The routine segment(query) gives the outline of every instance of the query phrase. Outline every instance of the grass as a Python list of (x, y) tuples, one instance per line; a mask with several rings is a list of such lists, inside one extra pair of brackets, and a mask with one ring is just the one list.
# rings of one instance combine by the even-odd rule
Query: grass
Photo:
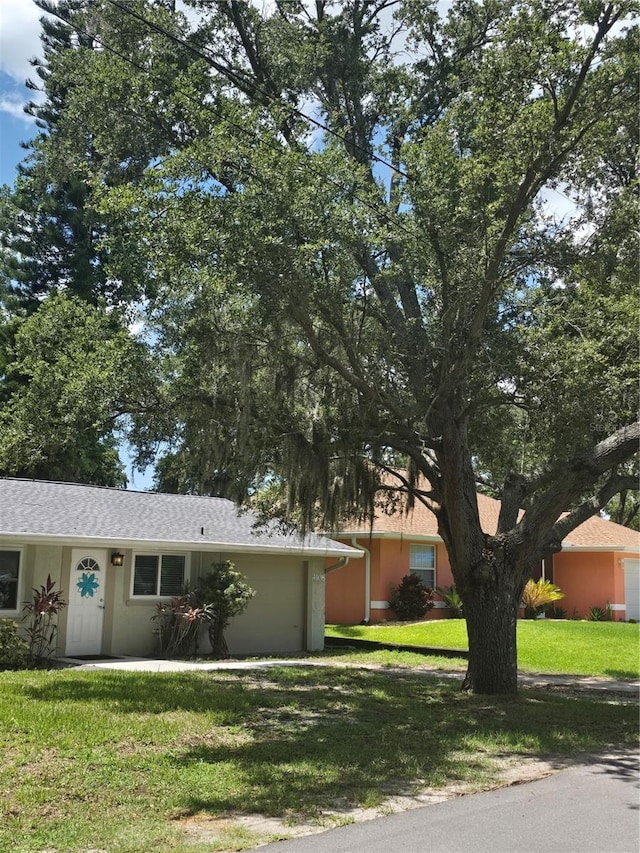
[[(327, 823), (326, 811), (338, 810), (333, 820), (347, 820), (351, 806), (378, 806), (388, 795), (460, 782), (477, 789), (494, 785), (506, 757), (520, 765), (527, 757), (562, 756), (636, 742), (638, 724), (635, 703), (595, 701), (540, 691), (524, 691), (517, 697), (488, 698), (464, 694), (452, 683), (424, 673), (338, 668), (330, 665), (233, 672), (131, 673), (103, 670), (0, 673), (0, 723), (3, 733), (0, 786), (0, 849), (24, 853), (47, 850), (71, 853), (92, 849), (114, 853), (199, 853), (250, 848), (272, 836), (239, 829), (228, 817), (242, 813)], [(190, 830), (207, 824), (207, 838)]]
[[(640, 625), (627, 623), (550, 620), (519, 620), (517, 628), (519, 668), (523, 671), (542, 673), (561, 673), (605, 677), (622, 680), (635, 680), (640, 678)], [(468, 645), (465, 620), (433, 620), (407, 625), (327, 626), (327, 636), (366, 639), (392, 643), (422, 646), (467, 649)], [(455, 661), (439, 658), (437, 663), (442, 666), (455, 666)], [(464, 662), (458, 662), (458, 666), (464, 666)]]

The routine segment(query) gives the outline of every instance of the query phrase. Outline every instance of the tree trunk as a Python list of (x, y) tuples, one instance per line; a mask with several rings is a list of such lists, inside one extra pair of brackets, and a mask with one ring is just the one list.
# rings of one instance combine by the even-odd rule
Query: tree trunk
[(517, 690), (517, 659), (516, 630), (519, 596), (515, 594), (511, 578), (502, 577), (465, 598), (464, 606), (469, 644), (469, 660), (463, 688), (477, 693), (492, 694), (515, 694)]
[(212, 650), (212, 656), (217, 659), (225, 659), (229, 657), (229, 652), (224, 633), (225, 625), (214, 616), (213, 620), (209, 624), (208, 634)]
[(438, 460), (442, 474), (440, 484), (442, 495), (441, 507), (437, 513), (440, 534), (446, 545), (457, 590), (462, 595), (469, 642), (469, 664), (463, 687), (474, 692), (492, 694), (512, 694), (517, 692), (517, 666), (516, 631), (517, 611), (524, 583), (522, 565), (503, 537), (488, 537), (481, 527), (472, 458), (468, 443), (466, 422), (459, 409), (451, 402), (452, 408), (441, 416), (442, 442), (438, 452)]

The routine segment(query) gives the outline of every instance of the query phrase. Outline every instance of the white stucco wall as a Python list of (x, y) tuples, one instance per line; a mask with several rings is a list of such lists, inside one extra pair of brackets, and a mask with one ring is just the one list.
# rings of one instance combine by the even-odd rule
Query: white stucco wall
[[(283, 654), (322, 649), (324, 642), (324, 561), (321, 557), (305, 560), (300, 556), (252, 554), (192, 553), (187, 562), (188, 579), (193, 583), (210, 571), (213, 563), (230, 559), (256, 592), (244, 614), (234, 618), (225, 634), (231, 655), (268, 654)], [(158, 652), (152, 617), (155, 611), (156, 600), (134, 600), (130, 594), (134, 551), (121, 549), (125, 557), (123, 567), (106, 566), (104, 589), (104, 622), (102, 634), (102, 654), (152, 656)], [(32, 586), (43, 585), (49, 572), (68, 598), (72, 550), (70, 546), (40, 545), (22, 545), (24, 562), (21, 577), (21, 601), (30, 596)], [(59, 619), (58, 656), (64, 655), (67, 619), (64, 610)]]
[[(190, 557), (188, 572), (192, 583), (209, 572), (213, 563), (230, 559), (256, 593), (245, 612), (233, 619), (225, 634), (231, 655), (286, 653), (322, 649), (324, 642), (324, 563), (320, 557), (307, 562), (300, 557), (252, 554), (192, 553)], [(150, 656), (157, 651), (152, 619), (156, 602), (137, 601), (130, 596), (131, 572), (133, 552), (125, 551), (125, 565), (120, 569), (111, 569), (112, 586), (108, 587), (107, 612), (105, 622), (104, 653)], [(206, 653), (207, 644), (205, 639), (200, 650)]]
[[(56, 585), (54, 590), (63, 592), (63, 598), (67, 599), (67, 589), (64, 584), (68, 581), (68, 571), (65, 577), (62, 546), (18, 543), (7, 539), (0, 542), (0, 547), (7, 550), (16, 550), (20, 552), (20, 568), (17, 598), (17, 609), (9, 611), (0, 611), (0, 618), (11, 618), (19, 623), (23, 634), (26, 627), (24, 605), (33, 600), (33, 590), (45, 585), (49, 574)], [(60, 655), (60, 631), (57, 638), (55, 652)], [(64, 609), (58, 619), (64, 625)]]

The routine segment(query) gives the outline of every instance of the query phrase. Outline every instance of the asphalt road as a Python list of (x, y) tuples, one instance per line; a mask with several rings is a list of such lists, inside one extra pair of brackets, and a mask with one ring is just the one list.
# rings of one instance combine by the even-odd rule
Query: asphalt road
[(599, 758), (596, 763), (573, 766), (540, 780), (484, 793), (470, 795), (301, 838), (278, 842), (258, 848), (263, 853), (416, 853), (565, 853), (637, 853), (640, 849), (640, 770), (638, 754), (626, 753)]

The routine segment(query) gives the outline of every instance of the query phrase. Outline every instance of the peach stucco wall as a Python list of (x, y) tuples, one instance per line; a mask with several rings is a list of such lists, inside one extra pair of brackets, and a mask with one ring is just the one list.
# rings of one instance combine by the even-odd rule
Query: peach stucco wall
[[(564, 598), (557, 603), (566, 611), (567, 618), (588, 618), (589, 611), (595, 606), (605, 608), (608, 604), (624, 604), (624, 580), (623, 571), (618, 559), (620, 555), (610, 551), (584, 552), (565, 551), (554, 555), (553, 580), (564, 594)], [(613, 619), (623, 619), (625, 615), (624, 611), (613, 610)]]
[[(608, 551), (566, 551), (553, 555), (553, 581), (565, 595), (558, 603), (566, 612), (567, 617), (587, 618), (592, 607), (606, 608), (608, 604), (613, 606), (612, 615), (614, 620), (626, 619), (623, 560), (627, 558), (640, 558), (638, 554)], [(388, 601), (391, 583), (397, 584), (409, 571), (410, 544), (425, 544), (419, 540), (362, 537), (355, 544), (370, 551), (370, 621), (375, 622), (394, 618), (393, 611), (376, 605)], [(328, 623), (357, 624), (365, 617), (365, 558), (351, 561), (346, 567), (329, 574), (326, 580), (325, 618)], [(453, 582), (448, 557), (444, 545), (440, 542), (436, 546), (436, 586), (450, 586)], [(426, 619), (437, 619), (448, 616), (448, 610), (436, 607), (427, 614)], [(354, 544), (351, 539), (344, 539), (345, 544)]]
[(347, 566), (330, 573), (326, 576), (325, 593), (325, 620), (330, 623), (347, 624), (357, 624), (364, 618), (365, 598), (365, 559), (351, 560)]
[[(388, 601), (391, 584), (397, 584), (409, 571), (411, 544), (436, 544), (436, 586), (450, 586), (453, 582), (445, 546), (441, 543), (425, 543), (418, 540), (364, 537), (357, 540), (356, 546), (370, 551), (370, 620), (374, 622), (394, 618), (393, 612), (379, 604)], [(365, 618), (365, 558), (350, 561), (347, 567), (328, 573), (326, 581), (325, 616), (327, 623), (356, 624)], [(442, 618), (449, 614), (447, 610), (435, 608), (427, 613), (427, 618)], [(344, 539), (345, 544), (354, 544), (351, 539)]]

